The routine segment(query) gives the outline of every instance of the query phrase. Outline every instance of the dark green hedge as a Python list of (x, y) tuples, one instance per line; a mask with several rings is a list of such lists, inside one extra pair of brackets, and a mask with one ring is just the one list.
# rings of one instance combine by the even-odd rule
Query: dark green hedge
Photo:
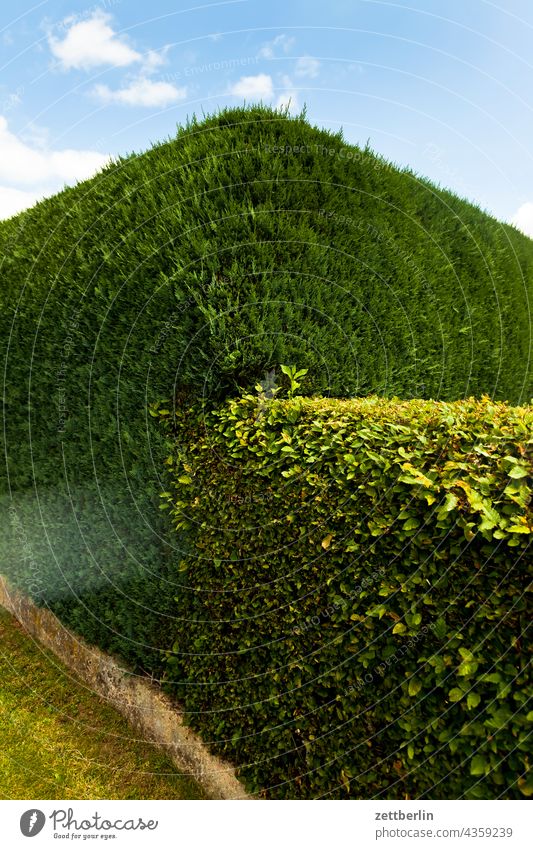
[(267, 400), (264, 393), (233, 400), (210, 412), (160, 414), (177, 439), (167, 462), (171, 482), (161, 501), (175, 528), (194, 539), (194, 552), (181, 562), (182, 586), (174, 608), (180, 620), (169, 660), (169, 684), (186, 706), (188, 719), (217, 749), (237, 762), (249, 789), (275, 797), (442, 798), (520, 798), (533, 792), (529, 734), (533, 715), (531, 675), (531, 607), (526, 602), (531, 576), (533, 409), (496, 404), (488, 399), (449, 403), (387, 401), (373, 397), (348, 402), (319, 399)]

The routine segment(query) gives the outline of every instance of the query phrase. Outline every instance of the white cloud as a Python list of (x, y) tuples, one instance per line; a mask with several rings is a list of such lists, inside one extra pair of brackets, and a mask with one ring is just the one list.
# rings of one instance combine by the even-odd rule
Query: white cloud
[(297, 92), (293, 91), (287, 91), (280, 95), (279, 95), (275, 104), (276, 108), (280, 109), (284, 109), (289, 106), (289, 112), (293, 113), (297, 112), (299, 108)]
[(279, 108), (290, 107), (290, 111), (294, 112), (298, 110), (298, 96), (289, 77), (285, 75), (281, 77), (281, 93), (275, 97), (273, 80), (271, 76), (266, 74), (259, 74), (254, 76), (246, 76), (242, 77), (229, 88), (228, 93), (238, 97), (256, 100), (274, 101), (274, 107)]
[(524, 233), (533, 239), (533, 202), (527, 202), (522, 204), (513, 217), (512, 216), (511, 223), (513, 224)]
[(290, 112), (294, 114), (299, 110), (298, 92), (294, 89), (292, 79), (287, 75), (285, 74), (280, 77), (280, 84), (278, 88), (281, 92), (278, 96), (274, 104), (277, 109), (284, 109), (288, 107)]
[(154, 81), (142, 77), (131, 82), (123, 88), (112, 90), (106, 85), (97, 85), (93, 90), (94, 94), (106, 104), (115, 103), (129, 106), (152, 107), (164, 107), (170, 104), (185, 99), (187, 92), (185, 87), (179, 88), (168, 82)]
[(256, 99), (271, 99), (273, 96), (273, 84), (271, 76), (266, 74), (260, 74), (253, 76), (243, 76), (234, 84), (229, 88), (229, 93), (238, 97)]
[(286, 91), (277, 98), (276, 103), (276, 109), (285, 109), (289, 106), (289, 112), (294, 113), (299, 111), (298, 96), (295, 91)]
[(294, 43), (295, 39), (285, 34), (280, 34), (270, 41), (264, 44), (259, 51), (258, 56), (261, 58), (271, 59), (275, 56), (277, 51), (280, 51), (286, 54), (289, 52)]
[(52, 180), (70, 182), (90, 176), (105, 164), (109, 157), (96, 151), (68, 149), (59, 150), (37, 149), (23, 141), (10, 131), (5, 117), (0, 116), (0, 180), (15, 185), (31, 185)]
[(6, 118), (0, 115), (0, 217), (6, 217), (32, 205), (39, 199), (62, 189), (65, 184), (71, 184), (89, 177), (102, 168), (109, 160), (109, 156), (96, 151), (68, 149), (56, 150), (46, 147), (36, 147), (20, 138), (9, 130)]
[(48, 37), (48, 42), (53, 55), (57, 58), (64, 69), (90, 69), (101, 65), (126, 66), (141, 60), (143, 56), (129, 46), (124, 38), (117, 34), (110, 25), (111, 15), (100, 10), (95, 10), (91, 17), (80, 21), (73, 18), (67, 19), (63, 24), (70, 24), (67, 29), (66, 34), (62, 39), (55, 37), (51, 32)]
[(42, 148), (46, 148), (49, 144), (49, 128), (36, 124), (32, 121), (27, 123), (20, 135), (20, 139), (27, 145), (31, 147)]
[(167, 63), (167, 53), (171, 46), (168, 45), (159, 50), (150, 50), (142, 56), (142, 73), (150, 73), (159, 67)]
[(316, 78), (318, 75), (320, 66), (320, 62), (316, 58), (309, 56), (302, 56), (297, 61), (295, 71), (296, 76), (303, 77)]
[(282, 92), (278, 97), (275, 103), (275, 107), (279, 109), (284, 109), (288, 107), (290, 112), (293, 113), (297, 112), (299, 108), (298, 99), (298, 95), (296, 91), (293, 87), (293, 83), (288, 75), (283, 75), (281, 78), (281, 84)]

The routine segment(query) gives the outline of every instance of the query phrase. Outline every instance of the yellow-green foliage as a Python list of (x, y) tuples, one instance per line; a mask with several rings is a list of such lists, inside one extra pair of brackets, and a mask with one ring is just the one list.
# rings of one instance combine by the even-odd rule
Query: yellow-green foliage
[(177, 440), (167, 462), (171, 482), (161, 501), (176, 528), (189, 534), (194, 549), (182, 562), (182, 587), (176, 598), (175, 652), (169, 657), (169, 673), (176, 691), (185, 703), (191, 722), (239, 764), (250, 789), (278, 797), (515, 798), (533, 792), (527, 740), (531, 720), (530, 641), (526, 597), (531, 571), (533, 410), (492, 403), (488, 398), (452, 403), (367, 399), (346, 401), (309, 398), (282, 400), (246, 395), (211, 411), (159, 413)]

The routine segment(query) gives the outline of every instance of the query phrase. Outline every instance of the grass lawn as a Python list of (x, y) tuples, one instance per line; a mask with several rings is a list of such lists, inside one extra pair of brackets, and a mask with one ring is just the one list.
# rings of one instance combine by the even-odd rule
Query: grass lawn
[(141, 741), (123, 717), (70, 675), (54, 656), (33, 641), (10, 615), (0, 608), (0, 799), (195, 799), (204, 798), (201, 790), (192, 779), (181, 776), (167, 756), (152, 744)]

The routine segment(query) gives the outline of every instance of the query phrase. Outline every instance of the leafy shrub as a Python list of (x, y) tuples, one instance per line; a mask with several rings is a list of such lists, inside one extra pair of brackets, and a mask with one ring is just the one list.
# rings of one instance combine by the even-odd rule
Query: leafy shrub
[(451, 403), (370, 398), (348, 401), (304, 398), (266, 400), (248, 393), (211, 411), (159, 413), (177, 440), (167, 462), (171, 482), (161, 501), (175, 528), (194, 540), (194, 551), (181, 562), (182, 588), (176, 599), (175, 645), (168, 662), (170, 686), (185, 704), (190, 722), (223, 753), (236, 760), (250, 789), (275, 797), (448, 798), (518, 798), (533, 792), (528, 739), (532, 710), (530, 615), (526, 603), (531, 574), (533, 410), (492, 403), (488, 398)]
[(10, 577), (89, 639), (149, 670), (157, 666), (172, 627), (172, 599), (179, 585), (178, 565), (188, 541), (168, 536), (157, 507), (165, 445), (147, 415), (147, 404), (167, 396), (219, 398), (248, 386), (278, 362), (305, 362), (309, 367), (308, 391), (343, 396), (374, 393), (451, 399), (484, 392), (516, 403), (530, 397), (529, 338), (533, 243), (517, 231), (411, 173), (398, 170), (368, 150), (346, 145), (341, 136), (311, 127), (303, 116), (294, 119), (264, 108), (229, 110), (179, 129), (176, 137), (142, 154), (118, 159), (96, 176), (0, 224), (0, 336), (4, 357), (5, 474), (0, 485), (2, 506), (13, 508), (12, 521), (0, 529), (0, 557)]

